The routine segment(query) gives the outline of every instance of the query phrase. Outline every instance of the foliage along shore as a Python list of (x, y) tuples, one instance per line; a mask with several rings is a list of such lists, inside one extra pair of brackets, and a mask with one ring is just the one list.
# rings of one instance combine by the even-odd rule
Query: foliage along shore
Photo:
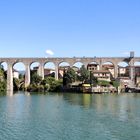
[[(72, 68), (70, 68), (66, 71), (64, 71), (64, 74), (62, 79), (57, 80), (56, 81), (54, 77), (45, 77), (44, 79), (35, 72), (31, 72), (31, 84), (27, 87), (26, 88), (24, 83), (25, 79), (25, 76), (20, 74), (18, 79), (16, 78), (13, 79), (14, 91), (23, 90), (23, 91), (36, 92), (60, 92), (65, 90), (63, 89), (67, 89), (69, 90), (72, 84), (75, 83), (81, 83), (76, 87), (80, 87), (80, 85), (84, 83), (89, 84), (93, 86), (98, 86), (96, 85), (107, 87), (111, 85), (112, 86), (116, 88), (120, 85), (119, 84), (118, 82), (113, 80), (113, 81), (110, 82), (106, 81), (97, 80), (83, 65), (80, 69), (80, 71), (78, 75)], [(4, 69), (1, 68), (0, 71), (0, 92), (5, 91), (6, 91), (6, 74), (4, 70)]]

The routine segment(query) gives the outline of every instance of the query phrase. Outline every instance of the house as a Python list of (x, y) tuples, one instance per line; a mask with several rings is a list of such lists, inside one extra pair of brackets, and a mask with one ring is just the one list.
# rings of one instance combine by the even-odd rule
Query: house
[(69, 66), (59, 66), (58, 72), (59, 74), (59, 78), (63, 78), (64, 72), (65, 71), (66, 71), (71, 67)]
[(93, 71), (92, 72), (93, 76), (99, 80), (110, 81), (111, 81), (111, 75), (110, 71), (106, 70), (95, 70)]
[(129, 77), (129, 66), (125, 67), (121, 66), (118, 66), (118, 77)]
[[(48, 68), (44, 68), (44, 77), (51, 76), (53, 76), (54, 78), (55, 73), (55, 69)], [(37, 66), (38, 67), (34, 67), (32, 71), (32, 72), (36, 72), (39, 73), (39, 67)]]
[(89, 64), (87, 65), (87, 69), (90, 71), (99, 70), (99, 65), (95, 63), (91, 64)]
[(110, 72), (113, 78), (115, 74), (114, 73), (114, 65), (112, 64), (104, 64), (103, 66), (102, 64), (102, 69), (105, 70), (111, 71)]

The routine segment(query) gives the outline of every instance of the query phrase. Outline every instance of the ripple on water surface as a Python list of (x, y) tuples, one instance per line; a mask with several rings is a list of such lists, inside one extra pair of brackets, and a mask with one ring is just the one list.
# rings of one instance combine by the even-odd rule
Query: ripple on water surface
[(46, 139), (51, 140), (139, 140), (140, 136), (140, 108), (139, 110), (140, 102), (140, 95), (138, 94), (106, 95), (74, 94), (55, 94), (39, 95), (35, 95), (23, 94), (19, 93), (12, 96), (0, 96), (0, 139), (5, 140), (42, 140)]

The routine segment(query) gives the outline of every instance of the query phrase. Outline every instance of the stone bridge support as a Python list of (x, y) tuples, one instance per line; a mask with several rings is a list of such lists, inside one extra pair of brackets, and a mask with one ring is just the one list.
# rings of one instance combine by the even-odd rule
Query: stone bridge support
[(13, 67), (13, 64), (11, 63), (6, 64), (8, 65), (7, 70), (7, 91), (13, 91), (13, 69), (12, 71)]
[(25, 88), (27, 88), (30, 84), (30, 64), (25, 64)]
[(114, 66), (114, 78), (116, 79), (118, 76), (118, 65), (116, 63)]
[(132, 58), (129, 64), (130, 68), (129, 69), (129, 75), (130, 79), (134, 82), (134, 59)]
[(102, 66), (103, 64), (101, 59), (100, 58), (99, 65), (99, 70), (102, 70)]
[(58, 63), (55, 63), (55, 78), (57, 81), (59, 77), (58, 76), (59, 72), (58, 74), (58, 70), (59, 66)]
[(42, 77), (43, 80), (44, 78), (44, 63), (40, 63), (39, 68), (38, 75)]

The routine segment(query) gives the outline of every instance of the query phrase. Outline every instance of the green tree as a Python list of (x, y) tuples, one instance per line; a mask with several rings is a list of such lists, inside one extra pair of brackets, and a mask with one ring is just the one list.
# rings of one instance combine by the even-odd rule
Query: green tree
[(63, 85), (66, 86), (73, 82), (75, 82), (77, 76), (75, 72), (72, 68), (70, 68), (66, 71), (64, 71), (63, 80)]
[(0, 69), (0, 91), (6, 91), (6, 81), (5, 72), (2, 66)]
[[(55, 92), (54, 91), (60, 91), (62, 86), (62, 80), (55, 80), (55, 78), (54, 77), (48, 77), (46, 78), (42, 81), (45, 84), (46, 88), (49, 88), (49, 91)], [(49, 84), (49, 87), (48, 87)], [(46, 84), (45, 83), (46, 83)]]
[(4, 80), (5, 81), (0, 81), (0, 92), (6, 91), (6, 81)]
[[(14, 90), (19, 90), (24, 89), (25, 85), (24, 82), (25, 84), (24, 79), (22, 79), (14, 78), (13, 80)], [(24, 86), (23, 87), (23, 85), (24, 85)]]
[(19, 74), (19, 79), (24, 80), (25, 79), (25, 75), (21, 74)]
[(16, 78), (13, 79), (14, 90), (19, 90), (20, 86), (20, 80)]
[(112, 81), (112, 85), (117, 88), (118, 88), (120, 84), (119, 81)]
[(2, 68), (0, 68), (0, 79), (1, 81), (5, 80), (5, 78), (4, 69)]
[(91, 85), (96, 86), (98, 83), (97, 77), (94, 76), (92, 72), (90, 72), (90, 84), (93, 84)]
[(36, 73), (34, 73), (31, 78), (31, 83), (34, 84), (39, 85), (41, 83), (42, 79), (43, 78)]
[(83, 83), (88, 80), (89, 80), (90, 74), (90, 72), (86, 69), (84, 65), (82, 65), (82, 67), (80, 69), (79, 74), (80, 72), (79, 79), (81, 82), (82, 80), (82, 84)]

